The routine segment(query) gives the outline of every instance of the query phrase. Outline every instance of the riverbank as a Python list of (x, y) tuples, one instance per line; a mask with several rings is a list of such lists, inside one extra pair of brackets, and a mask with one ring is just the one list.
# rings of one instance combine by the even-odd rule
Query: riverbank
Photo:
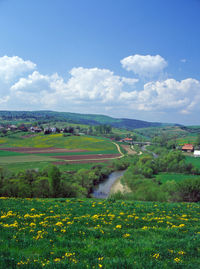
[(120, 191), (122, 193), (127, 193), (132, 191), (126, 186), (124, 186), (121, 182), (121, 178), (123, 177), (121, 177), (115, 181), (111, 187), (109, 195), (115, 194), (116, 193)]
[(126, 170), (120, 170), (122, 171), (117, 171), (113, 172), (102, 182), (95, 187), (94, 190), (92, 194), (92, 197), (97, 198), (103, 198), (103, 199), (107, 198), (110, 194), (112, 186), (122, 177), (125, 171)]

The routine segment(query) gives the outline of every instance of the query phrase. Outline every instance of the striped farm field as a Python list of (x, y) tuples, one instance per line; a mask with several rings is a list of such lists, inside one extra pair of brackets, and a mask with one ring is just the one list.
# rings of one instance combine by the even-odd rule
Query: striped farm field
[(139, 202), (87, 199), (17, 199), (1, 197), (0, 202), (0, 268), (79, 268), (83, 269), (90, 268), (105, 268), (109, 269), (122, 268), (144, 268), (153, 269), (168, 268), (172, 269), (181, 268), (200, 268), (200, 203), (163, 203)]
[(111, 160), (120, 157), (117, 146), (112, 143), (109, 139), (99, 137), (83, 136), (68, 136), (66, 137), (62, 134), (55, 134), (45, 135), (41, 134), (35, 135), (25, 135), (27, 136), (17, 134), (16, 136), (6, 137), (0, 144), (0, 165), (10, 170), (17, 171), (17, 165), (21, 169), (37, 168), (39, 167), (44, 168), (47, 164), (52, 163), (62, 167), (61, 171), (64, 169), (63, 164), (67, 164), (67, 162), (60, 163), (60, 159), (70, 162), (79, 169), (77, 164), (95, 163), (98, 162), (104, 162), (110, 159)]

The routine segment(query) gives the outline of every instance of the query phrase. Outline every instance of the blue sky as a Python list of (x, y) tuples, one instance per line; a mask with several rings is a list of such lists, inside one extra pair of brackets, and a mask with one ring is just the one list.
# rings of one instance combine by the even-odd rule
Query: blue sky
[(95, 0), (28, 0), (0, 0), (0, 109), (17, 110), (40, 110), (45, 109), (61, 111), (104, 114), (116, 117), (126, 117), (151, 121), (174, 122), (186, 124), (199, 124), (200, 96), (200, 52), (200, 0), (103, 0), (99, 1)]

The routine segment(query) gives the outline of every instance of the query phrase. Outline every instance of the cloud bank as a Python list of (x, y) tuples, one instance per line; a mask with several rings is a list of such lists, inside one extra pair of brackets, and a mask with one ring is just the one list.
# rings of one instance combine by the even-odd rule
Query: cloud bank
[(177, 115), (193, 115), (199, 111), (200, 93), (200, 81), (193, 78), (188, 78), (178, 81), (174, 78), (170, 78), (163, 80), (156, 80), (152, 81), (150, 77), (163, 71), (167, 65), (167, 61), (159, 55), (154, 56), (132, 55), (121, 60), (122, 66), (129, 71), (132, 71), (140, 76), (145, 76), (150, 78), (147, 83), (141, 84), (138, 78), (120, 76), (108, 69), (76, 67), (69, 71), (70, 78), (67, 80), (58, 74), (45, 75), (40, 73), (37, 69), (37, 65), (29, 60), (25, 60), (17, 56), (10, 57), (6, 56), (0, 57), (0, 109), (19, 110), (49, 109), (52, 110), (90, 113), (104, 113), (119, 117), (119, 112), (122, 117), (126, 116), (134, 117), (134, 113), (143, 113), (143, 117), (149, 120), (155, 121), (158, 119), (148, 119), (149, 113), (162, 113), (170, 116), (175, 119)]

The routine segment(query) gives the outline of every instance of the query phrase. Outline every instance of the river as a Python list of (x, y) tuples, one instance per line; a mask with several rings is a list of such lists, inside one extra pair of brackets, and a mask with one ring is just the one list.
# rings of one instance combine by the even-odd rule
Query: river
[(121, 170), (123, 171), (116, 171), (111, 173), (105, 181), (104, 181), (94, 188), (92, 195), (95, 198), (106, 198), (108, 197), (112, 186), (118, 178), (119, 179), (125, 172), (125, 170)]

